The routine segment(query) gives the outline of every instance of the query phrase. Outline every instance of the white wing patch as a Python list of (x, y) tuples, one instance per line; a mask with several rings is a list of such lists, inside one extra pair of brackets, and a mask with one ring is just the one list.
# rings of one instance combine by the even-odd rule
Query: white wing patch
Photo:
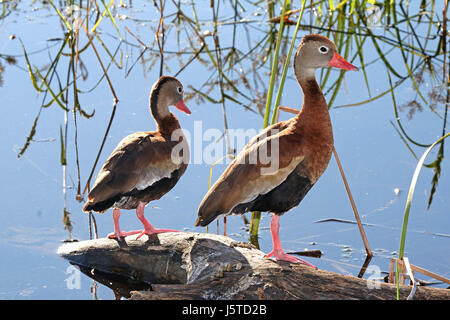
[(148, 167), (140, 172), (140, 178), (137, 184), (136, 184), (135, 188), (139, 190), (143, 190), (160, 180), (171, 176), (172, 172), (180, 168), (180, 166), (170, 161), (167, 162), (163, 162), (157, 163), (153, 166)]
[(143, 190), (150, 186), (156, 182), (164, 178), (169, 177), (173, 171), (174, 170), (170, 171), (166, 169), (156, 168), (157, 167), (152, 167), (150, 168), (142, 171), (142, 175), (140, 180), (135, 187), (135, 188), (139, 190)]

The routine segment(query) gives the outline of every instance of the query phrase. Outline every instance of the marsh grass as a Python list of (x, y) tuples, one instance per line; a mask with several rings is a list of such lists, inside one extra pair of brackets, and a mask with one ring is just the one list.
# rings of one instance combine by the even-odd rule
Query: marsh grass
[[(187, 85), (185, 98), (215, 106), (222, 112), (224, 130), (234, 125), (227, 120), (230, 112), (253, 112), (261, 115), (264, 127), (273, 122), (277, 107), (282, 101), (282, 89), (291, 65), (291, 52), (300, 39), (296, 33), (320, 33), (332, 39), (343, 57), (360, 68), (365, 98), (345, 105), (335, 105), (337, 97), (344, 91), (346, 77), (344, 71), (334, 72), (329, 68), (319, 71), (319, 82), (330, 108), (349, 108), (362, 107), (390, 94), (392, 103), (393, 130), (415, 158), (434, 143), (411, 135), (404, 123), (404, 119), (425, 111), (442, 123), (441, 128), (429, 128), (438, 136), (446, 136), (447, 111), (449, 106), (447, 55), (447, 0), (442, 11), (438, 11), (442, 3), (435, 0), (417, 2), (388, 0), (383, 1), (363, 0), (272, 1), (214, 0), (201, 4), (193, 1), (159, 0), (151, 2), (156, 12), (149, 17), (134, 17), (132, 9), (136, 2), (95, 0), (83, 1), (49, 1), (41, 5), (50, 8), (56, 18), (51, 21), (60, 27), (61, 38), (49, 39), (46, 47), (32, 52), (26, 51), (27, 43), (21, 43), (23, 55), (14, 57), (0, 52), (0, 61), (8, 62), (0, 65), (0, 80), (7, 81), (4, 70), (10, 65), (8, 59), (23, 58), (24, 69), (41, 100), (32, 126), (17, 157), (22, 156), (33, 142), (44, 110), (48, 108), (59, 108), (61, 112), (60, 134), (61, 152), (60, 163), (63, 169), (65, 186), (65, 167), (72, 166), (77, 167), (76, 198), (81, 201), (88, 190), (119, 104), (119, 98), (115, 91), (116, 82), (108, 77), (112, 68), (123, 70), (127, 78), (139, 65), (146, 74), (157, 68), (159, 74), (179, 75), (188, 71), (192, 64), (200, 65), (205, 70), (201, 85), (194, 87)], [(86, 110), (79, 96), (93, 94), (104, 81), (108, 86), (113, 100), (110, 117), (92, 166), (85, 175), (79, 168), (78, 152), (77, 123), (79, 117), (90, 119), (95, 116), (95, 110)], [(424, 166), (434, 171), (428, 203), (430, 209), (443, 166), (444, 144), (442, 139), (435, 159)], [(385, 70), (386, 87), (375, 93), (369, 80), (373, 75), (373, 65)], [(7, 19), (23, 3), (4, 1), (0, 5), (0, 20)], [(415, 92), (414, 100), (399, 104), (396, 88), (409, 85)], [(67, 157), (68, 129), (73, 129), (75, 161)], [(43, 63), (34, 59), (34, 55), (47, 51), (51, 61)], [(65, 227), (71, 231), (70, 213), (65, 205), (63, 214)], [(251, 221), (251, 234), (256, 240), (259, 220)], [(88, 87), (85, 80), (97, 76), (94, 86)], [(275, 104), (272, 104), (275, 85), (279, 88)], [(86, 66), (84, 61), (94, 60), (97, 64)], [(227, 154), (235, 154), (227, 142)], [(178, 70), (173, 70), (174, 61), (178, 61)], [(143, 24), (145, 32), (139, 33)], [(241, 111), (230, 106), (242, 107)]]
[[(450, 133), (447, 133), (436, 141), (429, 147), (426, 150), (422, 155), (417, 164), (414, 172), (412, 178), (410, 185), (406, 203), (404, 211), (404, 215), (400, 241), (398, 260), (402, 260), (405, 253), (406, 237), (407, 229), (411, 207), (416, 185), (418, 180), (419, 175), (424, 164), (426, 158), (431, 151), (434, 147), (440, 144), (441, 146), (445, 139), (450, 136)], [(399, 299), (399, 278), (402, 268), (397, 264), (396, 280), (397, 286), (397, 299)]]
[[(444, 116), (437, 112), (436, 105), (428, 101), (440, 101), (439, 106), (445, 105), (445, 98), (440, 95), (437, 88), (440, 81), (436, 72), (441, 64), (445, 69), (446, 49), (445, 51), (446, 19), (441, 19), (444, 23), (444, 30), (440, 35), (439, 28), (434, 29), (436, 22), (440, 23), (439, 15), (435, 13), (435, 1), (421, 2), (419, 12), (409, 13), (410, 5), (403, 1), (387, 1), (383, 3), (372, 1), (341, 1), (337, 6), (331, 1), (320, 1), (314, 4), (313, 11), (317, 13), (314, 23), (309, 26), (302, 24), (303, 29), (309, 28), (318, 31), (333, 39), (344, 58), (353, 63), (359, 60), (365, 84), (369, 98), (363, 101), (338, 107), (354, 107), (373, 102), (387, 94), (391, 94), (396, 123), (391, 122), (396, 132), (412, 155), (417, 159), (413, 147), (426, 148), (431, 144), (419, 142), (408, 134), (403, 125), (398, 111), (407, 109), (409, 118), (417, 110), (423, 110), (427, 108), (444, 122), (442, 134), (445, 134), (447, 107), (443, 110)], [(335, 99), (344, 81), (344, 71), (340, 71), (337, 77), (331, 78), (331, 68), (320, 71), (320, 84), (328, 98), (329, 108), (333, 107)], [(386, 68), (389, 88), (381, 93), (372, 97), (368, 75), (367, 67), (374, 63), (382, 63)], [(415, 109), (398, 106), (396, 102), (395, 89), (406, 81), (410, 82), (415, 90), (418, 99), (405, 104), (419, 106)], [(443, 155), (443, 143), (435, 160), (426, 166), (434, 169), (435, 173), (433, 177), (428, 206), (430, 207), (439, 180)], [(371, 42), (378, 56), (374, 60), (367, 62), (364, 58), (367, 42)], [(430, 79), (433, 84), (427, 94), (435, 99), (426, 99), (424, 90), (422, 86), (425, 77), (424, 73), (428, 74)], [(267, 106), (271, 104), (271, 87), (269, 86), (263, 128), (268, 124), (268, 115), (271, 110)], [(403, 70), (390, 62), (389, 55), (399, 55), (403, 64)], [(278, 66), (272, 65), (271, 84), (277, 75)], [(252, 227), (252, 239), (256, 238), (258, 222)], [(279, 18), (280, 26), (279, 30), (283, 30), (285, 19)], [(253, 213), (252, 219), (259, 220), (261, 213)], [(279, 94), (281, 98), (283, 79), (285, 78), (281, 77)], [(289, 56), (283, 67), (291, 66)], [(278, 37), (290, 37), (279, 32)], [(437, 44), (433, 39), (439, 39), (437, 48), (433, 47)], [(274, 55), (280, 54), (275, 46)], [(441, 16), (446, 18), (446, 8)], [(419, 34), (425, 28), (426, 35)], [(445, 84), (445, 73), (441, 81)], [(274, 110), (279, 104), (278, 98)], [(280, 15), (285, 17), (285, 11)], [(273, 112), (272, 124), (275, 116)], [(292, 38), (294, 44), (295, 34)], [(392, 77), (397, 78), (393, 82)], [(283, 5), (287, 6), (286, 0)]]
[[(42, 109), (51, 107), (54, 103), (63, 110), (64, 124), (60, 126), (60, 163), (63, 169), (63, 195), (64, 199), (63, 218), (64, 227), (68, 230), (70, 239), (72, 232), (72, 225), (69, 211), (66, 204), (66, 193), (67, 185), (66, 168), (68, 164), (67, 158), (68, 132), (69, 123), (68, 114), (71, 113), (73, 117), (75, 153), (76, 157), (75, 162), (78, 177), (76, 197), (80, 202), (83, 198), (81, 188), (81, 177), (78, 153), (77, 124), (77, 114), (88, 119), (94, 116), (95, 111), (89, 114), (81, 107), (79, 95), (78, 80), (87, 78), (88, 73), (81, 59), (81, 55), (89, 48), (93, 50), (103, 73), (101, 79), (107, 79), (111, 92), (114, 97), (112, 115), (90, 174), (83, 195), (89, 188), (89, 184), (101, 153), (114, 116), (118, 99), (113, 86), (103, 62), (94, 44), (93, 39), (86, 26), (88, 24), (91, 2), (87, 2), (87, 8), (83, 11), (80, 3), (79, 8), (73, 0), (65, 8), (65, 14), (50, 0), (49, 3), (60, 19), (63, 36), (60, 48), (48, 67), (42, 70), (33, 65), (21, 40), (23, 53), (30, 78), (36, 91), (43, 96), (39, 111), (24, 145), (18, 154), (19, 159), (25, 153), (34, 137)], [(102, 1), (105, 9), (102, 15), (98, 15), (92, 31), (93, 33), (106, 15), (114, 25), (117, 26), (109, 10), (112, 1), (107, 5)], [(109, 56), (110, 64), (114, 61), (114, 57), (96, 34), (96, 37)], [(80, 30), (85, 32), (87, 43), (80, 48)], [(120, 30), (116, 28), (117, 33), (121, 39)], [(75, 16), (75, 12), (80, 12), (80, 16)], [(67, 79), (63, 85), (62, 79)], [(61, 70), (66, 70), (65, 75)], [(72, 93), (72, 99), (68, 96)]]

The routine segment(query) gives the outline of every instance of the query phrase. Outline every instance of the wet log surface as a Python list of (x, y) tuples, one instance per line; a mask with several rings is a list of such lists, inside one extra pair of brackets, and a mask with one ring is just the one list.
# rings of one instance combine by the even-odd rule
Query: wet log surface
[[(166, 233), (150, 237), (145, 236), (137, 240), (135, 236), (130, 236), (119, 241), (105, 238), (64, 244), (57, 250), (60, 256), (79, 266), (81, 271), (98, 281), (114, 289), (117, 295), (133, 299), (359, 299), (396, 299), (396, 285), (379, 282), (373, 283), (366, 280), (321, 270), (315, 270), (307, 266), (275, 261), (265, 258), (263, 253), (246, 243), (239, 242), (227, 237), (211, 234), (178, 232), (180, 233)], [(418, 287), (413, 299), (450, 299), (450, 290), (425, 287)], [(404, 299), (410, 294), (411, 286), (402, 285), (399, 298)]]

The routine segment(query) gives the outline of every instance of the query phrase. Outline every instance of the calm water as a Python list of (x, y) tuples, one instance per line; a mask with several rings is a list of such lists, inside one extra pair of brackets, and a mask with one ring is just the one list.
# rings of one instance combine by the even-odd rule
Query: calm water
[[(61, 45), (48, 39), (63, 37), (55, 11), (49, 5), (20, 3), (17, 8), (0, 20), (0, 54), (14, 56), (18, 63), (11, 65), (1, 58), (3, 84), (0, 88), (1, 105), (0, 136), (2, 205), (0, 211), (0, 299), (114, 299), (113, 291), (82, 275), (80, 289), (69, 289), (66, 282), (69, 263), (56, 255), (56, 250), (69, 235), (62, 222), (64, 203), (62, 188), (63, 172), (60, 162), (60, 126), (64, 126), (64, 111), (55, 104), (42, 111), (34, 140), (22, 158), (17, 158), (41, 105), (43, 95), (36, 94), (29, 76), (19, 38), (23, 41), (32, 65), (42, 68), (50, 63)], [(375, 256), (365, 277), (378, 276), (373, 271), (387, 272), (390, 257), (397, 254), (406, 197), (413, 172), (417, 163), (389, 122), (395, 120), (390, 94), (359, 107), (335, 108), (330, 109), (334, 130), (335, 146), (341, 160), (363, 222), (369, 224), (365, 229)], [(316, 223), (323, 219), (355, 220), (335, 160), (332, 159), (327, 170), (300, 205), (281, 218), (281, 240), (286, 250), (320, 249), (324, 254), (320, 259), (306, 258), (319, 268), (345, 274), (357, 275), (365, 259), (365, 251), (356, 225), (334, 222)], [(125, 67), (121, 70), (113, 66), (108, 72), (119, 99), (115, 118), (96, 171), (123, 136), (136, 131), (152, 130), (156, 127), (148, 111), (148, 93), (159, 74), (159, 60), (150, 71), (150, 61), (143, 65), (140, 60), (127, 75), (129, 69), (139, 56), (136, 40), (125, 30), (125, 26), (146, 43), (152, 42), (159, 15), (152, 3), (136, 1), (131, 8), (122, 8), (113, 12), (137, 19), (116, 19), (121, 33), (126, 41), (121, 47)], [(408, 228), (406, 251), (411, 263), (450, 278), (449, 231), (450, 183), (446, 148), (438, 187), (430, 210), (426, 209), (433, 171), (423, 168), (417, 185)], [(197, 208), (208, 187), (210, 163), (190, 164), (185, 174), (173, 190), (161, 199), (147, 206), (146, 215), (155, 226), (201, 232), (206, 229), (193, 227), (197, 214)], [(96, 109), (93, 119), (78, 118), (78, 141), (82, 188), (87, 181), (110, 116), (113, 97), (105, 80), (94, 91), (80, 95), (81, 107), (89, 113)], [(76, 200), (77, 169), (75, 163), (73, 118), (69, 113), (67, 184), (67, 209), (71, 214), (74, 239), (89, 239), (88, 215), (81, 212), (82, 204)], [(222, 105), (192, 99), (186, 102), (193, 113), (190, 117), (175, 111), (183, 128), (193, 134), (195, 121), (201, 121), (202, 129), (216, 128), (224, 130)], [(408, 134), (425, 143), (432, 143), (441, 135), (442, 119), (425, 109), (409, 120), (404, 112), (399, 115)], [(362, 72), (346, 72), (343, 85), (335, 101), (335, 106), (357, 102), (368, 98)], [(215, 80), (218, 75), (196, 60), (178, 76), (189, 93), (194, 88), (203, 91), (205, 82)], [(260, 129), (263, 119), (259, 113), (247, 111), (238, 104), (226, 101), (229, 128)], [(85, 92), (95, 85), (102, 73), (92, 49), (88, 48), (91, 52), (82, 57), (89, 74), (86, 80), (79, 80), (79, 88)], [(377, 62), (367, 67), (372, 96), (389, 89), (384, 66)], [(290, 71), (281, 105), (300, 108), (301, 92)], [(117, 33), (109, 20), (105, 19), (101, 25), (102, 39), (113, 53), (117, 45)], [(228, 235), (237, 240), (248, 241), (241, 217), (230, 217), (228, 221)], [(268, 214), (263, 214), (260, 230), (260, 248), (267, 253), (271, 248)], [(417, 97), (412, 84), (407, 81), (394, 91), (399, 105)], [(113, 230), (112, 218), (110, 212), (96, 217), (100, 238)], [(202, 23), (202, 31), (212, 30), (210, 8), (197, 5), (197, 12)], [(120, 224), (124, 230), (140, 227), (133, 211), (123, 211)], [(232, 41), (232, 26), (220, 28), (221, 47), (227, 47)], [(176, 31), (171, 31), (166, 38), (166, 50), (178, 50)], [(173, 55), (164, 73), (173, 74), (181, 67)], [(232, 21), (232, 8), (223, 5), (220, 19)], [(388, 55), (390, 63), (402, 70), (403, 63), (398, 55)], [(227, 165), (214, 166), (213, 180), (217, 179)], [(58, 70), (65, 76), (69, 60), (64, 57)], [(269, 82), (269, 70), (266, 66), (260, 74), (267, 87)], [(368, 62), (376, 57), (376, 52), (369, 47), (366, 58)], [(263, 21), (261, 16), (249, 12), (242, 15)], [(95, 42), (105, 62), (109, 61), (100, 44)], [(243, 72), (247, 72), (251, 61), (245, 60), (242, 64)], [(217, 87), (210, 94), (218, 100), (220, 96)], [(263, 22), (254, 25), (255, 30), (264, 30)], [(186, 36), (180, 37), (181, 47), (186, 46)], [(436, 110), (442, 117), (443, 109), (441, 104)], [(297, 44), (306, 32), (300, 30)], [(427, 162), (435, 160), (435, 150)], [(214, 222), (209, 232), (217, 232)], [(419, 156), (425, 149), (414, 149)], [(260, 39), (256, 31), (254, 42)], [(280, 118), (287, 119), (290, 115), (284, 114)], [(96, 288), (95, 295), (91, 290), (93, 284)], [(181, 57), (186, 63), (188, 55)], [(14, 33), (16, 40), (9, 40)], [(207, 42), (213, 48), (212, 39)]]

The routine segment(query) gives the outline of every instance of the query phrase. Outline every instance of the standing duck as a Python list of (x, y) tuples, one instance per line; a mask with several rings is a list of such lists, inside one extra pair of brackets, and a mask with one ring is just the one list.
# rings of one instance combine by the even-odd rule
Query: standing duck
[[(282, 121), (268, 127), (252, 139), (228, 167), (204, 197), (199, 207), (196, 226), (205, 226), (219, 217), (231, 214), (241, 214), (251, 211), (264, 211), (272, 213), (271, 230), (273, 249), (266, 257), (274, 256), (275, 259), (314, 266), (305, 261), (289, 255), (283, 251), (279, 236), (279, 218), (287, 211), (297, 206), (326, 169), (330, 160), (334, 143), (331, 123), (326, 100), (315, 78), (316, 69), (330, 66), (348, 70), (358, 69), (340, 56), (334, 43), (324, 36), (312, 34), (303, 38), (296, 53), (293, 65), (296, 78), (303, 92), (303, 106), (298, 115), (286, 121)], [(270, 149), (272, 164), (262, 160), (260, 156), (267, 154)]]
[[(153, 85), (150, 95), (150, 111), (157, 125), (157, 131), (139, 132), (128, 135), (121, 141), (108, 158), (98, 174), (95, 183), (88, 195), (88, 199), (82, 210), (86, 212), (93, 211), (102, 213), (113, 207), (114, 232), (108, 235), (109, 238), (119, 238), (139, 233), (139, 237), (145, 234), (150, 235), (158, 233), (176, 231), (167, 229), (155, 229), (144, 216), (144, 208), (150, 201), (159, 199), (174, 187), (186, 169), (189, 157), (189, 148), (177, 118), (168, 110), (171, 105), (188, 114), (192, 113), (183, 102), (183, 87), (180, 81), (173, 77), (163, 76)], [(119, 224), (120, 209), (136, 209), (136, 215), (143, 225), (145, 230), (127, 232), (121, 231)]]

